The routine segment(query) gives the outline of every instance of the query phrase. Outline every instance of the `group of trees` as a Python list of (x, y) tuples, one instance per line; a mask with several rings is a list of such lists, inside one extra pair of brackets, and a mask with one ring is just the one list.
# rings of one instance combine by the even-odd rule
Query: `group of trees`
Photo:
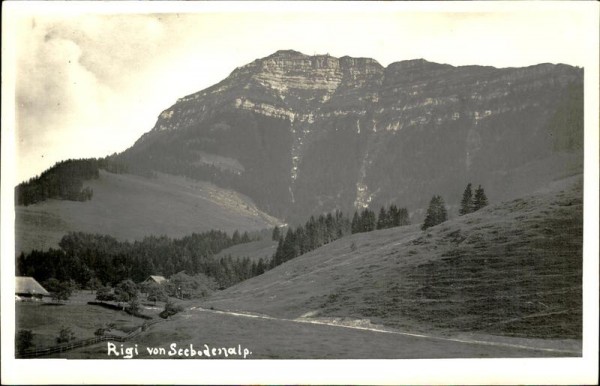
[(99, 178), (99, 169), (101, 168), (116, 173), (122, 173), (127, 170), (126, 166), (110, 160), (108, 157), (97, 159), (93, 158), (87, 159), (71, 159), (59, 162), (38, 176), (32, 178), (16, 186), (15, 191), (15, 201), (17, 205), (28, 205), (37, 203), (51, 198), (56, 199), (79, 201), (91, 200), (94, 191), (89, 187), (83, 187), (83, 181)]
[(400, 226), (409, 225), (410, 223), (408, 211), (406, 208), (398, 208), (395, 204), (391, 204), (386, 212), (385, 207), (381, 207), (378, 217), (376, 217), (375, 213), (367, 208), (363, 209), (360, 213), (355, 212), (351, 223), (351, 234), (365, 232), (369, 232), (374, 230), (385, 229)]
[(76, 283), (72, 280), (60, 281), (54, 278), (50, 278), (44, 282), (44, 288), (49, 291), (53, 300), (58, 302), (65, 301), (69, 299), (72, 293), (77, 287)]
[[(313, 216), (306, 222), (304, 226), (300, 225), (296, 228), (288, 227), (285, 236), (280, 236), (278, 240), (278, 246), (270, 264), (271, 268), (279, 265), (295, 257), (313, 250), (321, 246), (351, 233), (350, 222), (346, 216), (345, 217), (341, 211), (337, 211), (326, 215), (320, 215), (317, 219)], [(274, 230), (274, 236), (279, 232)]]
[(98, 161), (93, 159), (88, 160), (67, 160), (58, 163), (38, 176), (18, 185), (15, 189), (15, 199), (17, 205), (28, 205), (43, 201), (52, 198), (79, 201), (84, 201), (92, 198), (93, 192), (89, 187), (83, 188), (83, 180), (97, 179), (99, 176)]
[(393, 203), (387, 210), (382, 206), (378, 217), (370, 209), (363, 209), (360, 213), (356, 210), (351, 221), (339, 211), (325, 215), (320, 215), (316, 220), (313, 215), (304, 226), (300, 225), (295, 229), (289, 227), (284, 237), (278, 227), (274, 228), (272, 238), (278, 241), (278, 246), (270, 264), (270, 269), (295, 257), (311, 251), (330, 242), (350, 234), (365, 232), (410, 224), (407, 208), (398, 208)]
[(471, 183), (469, 183), (465, 189), (461, 202), (461, 205), (459, 210), (459, 214), (463, 215), (474, 212), (488, 205), (488, 201), (483, 188), (479, 185), (475, 192), (474, 196), (473, 196)]
[[(471, 182), (465, 187), (459, 211), (460, 216), (474, 212), (488, 205), (488, 200), (483, 189), (480, 184), (475, 191), (475, 194), (473, 195)], [(432, 197), (429, 205), (424, 222), (421, 228), (423, 230), (446, 221), (448, 216), (444, 201), (442, 197), (438, 195)]]
[[(16, 274), (22, 276), (32, 276), (40, 282), (45, 282), (52, 278), (59, 282), (72, 281), (77, 287), (93, 289), (103, 285), (120, 283), (128, 278), (139, 283), (149, 276), (159, 274), (167, 277), (183, 271), (191, 275), (203, 273), (214, 278), (220, 287), (225, 287), (244, 279), (252, 272), (252, 264), (248, 261), (225, 258), (218, 259), (213, 256), (220, 251), (233, 245), (251, 240), (247, 233), (240, 235), (237, 231), (233, 237), (222, 231), (210, 231), (199, 234), (193, 234), (180, 239), (173, 239), (166, 237), (149, 237), (137, 242), (119, 241), (110, 236), (84, 233), (80, 232), (70, 233), (62, 238), (59, 244), (60, 249), (51, 249), (47, 251), (32, 251), (26, 254), (22, 252), (17, 259)], [(256, 267), (254, 272), (260, 271)]]
[(270, 268), (270, 262), (266, 261), (262, 258), (254, 261), (247, 257), (239, 258), (235, 258), (230, 255), (218, 258), (218, 263), (208, 265), (205, 273), (216, 280), (219, 288), (225, 288), (233, 285), (250, 278), (261, 274)]

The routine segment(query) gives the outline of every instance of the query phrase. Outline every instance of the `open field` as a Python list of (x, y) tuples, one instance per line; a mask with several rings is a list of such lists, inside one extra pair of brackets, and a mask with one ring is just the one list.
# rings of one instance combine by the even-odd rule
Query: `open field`
[[(124, 348), (138, 346), (138, 354), (134, 358), (140, 359), (191, 358), (185, 356), (169, 355), (170, 346), (175, 343), (178, 348), (190, 348), (191, 344), (195, 350), (204, 350), (206, 344), (210, 349), (222, 347), (248, 349), (248, 359), (361, 359), (376, 358), (381, 359), (499, 357), (556, 357), (575, 356), (580, 349), (576, 342), (562, 342), (551, 344), (542, 341), (520, 340), (488, 342), (476, 341), (472, 338), (452, 339), (433, 337), (425, 337), (355, 329), (338, 326), (312, 324), (299, 321), (240, 316), (213, 312), (209, 310), (190, 309), (166, 322), (154, 325), (145, 333), (123, 344)], [(93, 358), (98, 359), (116, 358), (114, 354), (108, 355), (107, 342), (52, 356), (79, 359)], [(147, 348), (164, 348), (164, 355), (149, 355)], [(244, 357), (236, 354), (227, 358), (238, 359)], [(207, 359), (204, 355), (193, 359)], [(224, 355), (214, 357), (223, 359)]]
[(26, 207), (20, 206), (16, 207), (15, 237), (17, 253), (34, 249), (44, 250), (50, 248), (56, 248), (62, 236), (70, 231), (79, 231), (111, 235), (121, 240), (138, 240), (149, 235), (166, 235), (172, 237), (180, 237), (213, 229), (219, 229), (231, 233), (235, 230), (256, 230), (272, 227), (280, 222), (276, 219), (260, 211), (249, 198), (235, 192), (219, 188), (212, 184), (163, 174), (154, 179), (125, 174), (114, 174), (101, 171), (99, 180), (85, 181), (84, 185), (92, 188), (94, 193), (91, 201), (81, 202), (58, 200), (50, 200)]
[[(68, 301), (59, 304), (48, 301), (40, 302), (15, 302), (16, 330), (24, 329), (33, 331), (33, 345), (40, 349), (56, 345), (56, 338), (63, 327), (68, 327), (73, 331), (76, 340), (80, 340), (95, 337), (94, 332), (99, 328), (113, 324), (110, 334), (120, 336), (125, 335), (143, 324), (145, 320), (128, 314), (123, 311), (112, 310), (100, 306), (87, 304), (87, 302), (95, 300), (95, 295), (88, 291), (75, 291)], [(145, 315), (157, 318), (159, 313), (164, 309), (164, 302), (145, 302), (142, 298), (141, 305), (141, 312)]]
[(363, 320), (404, 331), (419, 332), (437, 331), (441, 334), (476, 333), (532, 338), (557, 339), (581, 339), (582, 297), (582, 216), (581, 177), (577, 176), (557, 182), (545, 190), (524, 198), (489, 206), (475, 213), (453, 219), (423, 232), (415, 225), (354, 235), (339, 240), (288, 262), (264, 274), (217, 293), (201, 305), (223, 310), (255, 312), (281, 318), (345, 318)]

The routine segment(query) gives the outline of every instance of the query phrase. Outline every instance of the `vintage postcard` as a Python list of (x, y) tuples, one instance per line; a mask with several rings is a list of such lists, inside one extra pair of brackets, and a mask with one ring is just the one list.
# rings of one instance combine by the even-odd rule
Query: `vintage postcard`
[(464, 384), (594, 384), (598, 373), (598, 6), (595, 2), (438, 3), (418, 2), (7, 2), (3, 2), (2, 81), (2, 381), (7, 383)]

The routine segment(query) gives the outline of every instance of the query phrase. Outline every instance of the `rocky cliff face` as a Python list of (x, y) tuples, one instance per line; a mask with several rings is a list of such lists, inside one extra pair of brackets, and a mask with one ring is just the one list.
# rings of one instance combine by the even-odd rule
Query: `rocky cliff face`
[(145, 172), (153, 170), (209, 180), (249, 195), (264, 209), (275, 215), (292, 219), (305, 219), (307, 215), (337, 208), (345, 210), (394, 202), (417, 214), (434, 194), (442, 194), (450, 204), (457, 202), (466, 183), (483, 184), (491, 199), (502, 199), (534, 190), (552, 179), (581, 169), (583, 70), (564, 65), (542, 64), (525, 68), (459, 67), (415, 60), (394, 63), (385, 68), (372, 59), (306, 55), (293, 51), (280, 51), (239, 68), (225, 80), (207, 89), (185, 97), (161, 113), (154, 128), (139, 139), (134, 146), (118, 156), (134, 170)]

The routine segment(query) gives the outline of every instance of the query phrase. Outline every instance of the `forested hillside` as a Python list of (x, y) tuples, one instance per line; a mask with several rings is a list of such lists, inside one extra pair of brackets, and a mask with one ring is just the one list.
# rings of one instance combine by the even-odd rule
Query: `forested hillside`
[(50, 199), (56, 199), (76, 201), (84, 201), (92, 199), (93, 195), (93, 190), (89, 187), (84, 187), (84, 181), (95, 179), (99, 179), (99, 170), (103, 169), (113, 173), (123, 173), (127, 171), (127, 166), (114, 160), (112, 160), (107, 157), (98, 159), (71, 159), (59, 162), (49, 169), (45, 171), (40, 175), (32, 178), (16, 186), (15, 191), (15, 201), (16, 205), (22, 205), (26, 206)]
[(42, 283), (52, 278), (62, 281), (72, 280), (82, 287), (86, 287), (90, 281), (95, 278), (103, 284), (115, 284), (127, 279), (141, 282), (150, 275), (163, 275), (167, 277), (179, 272), (184, 271), (189, 274), (203, 273), (214, 278), (221, 287), (227, 287), (262, 272), (255, 262), (226, 258), (212, 258), (216, 253), (233, 245), (251, 241), (247, 233), (241, 235), (237, 232), (230, 236), (224, 232), (211, 231), (199, 234), (194, 234), (178, 239), (151, 236), (135, 242), (121, 242), (110, 236), (84, 233), (70, 233), (61, 240), (59, 249), (51, 249), (47, 251), (33, 251), (27, 254), (23, 253), (18, 257), (16, 265), (16, 274), (22, 276), (31, 276)]

